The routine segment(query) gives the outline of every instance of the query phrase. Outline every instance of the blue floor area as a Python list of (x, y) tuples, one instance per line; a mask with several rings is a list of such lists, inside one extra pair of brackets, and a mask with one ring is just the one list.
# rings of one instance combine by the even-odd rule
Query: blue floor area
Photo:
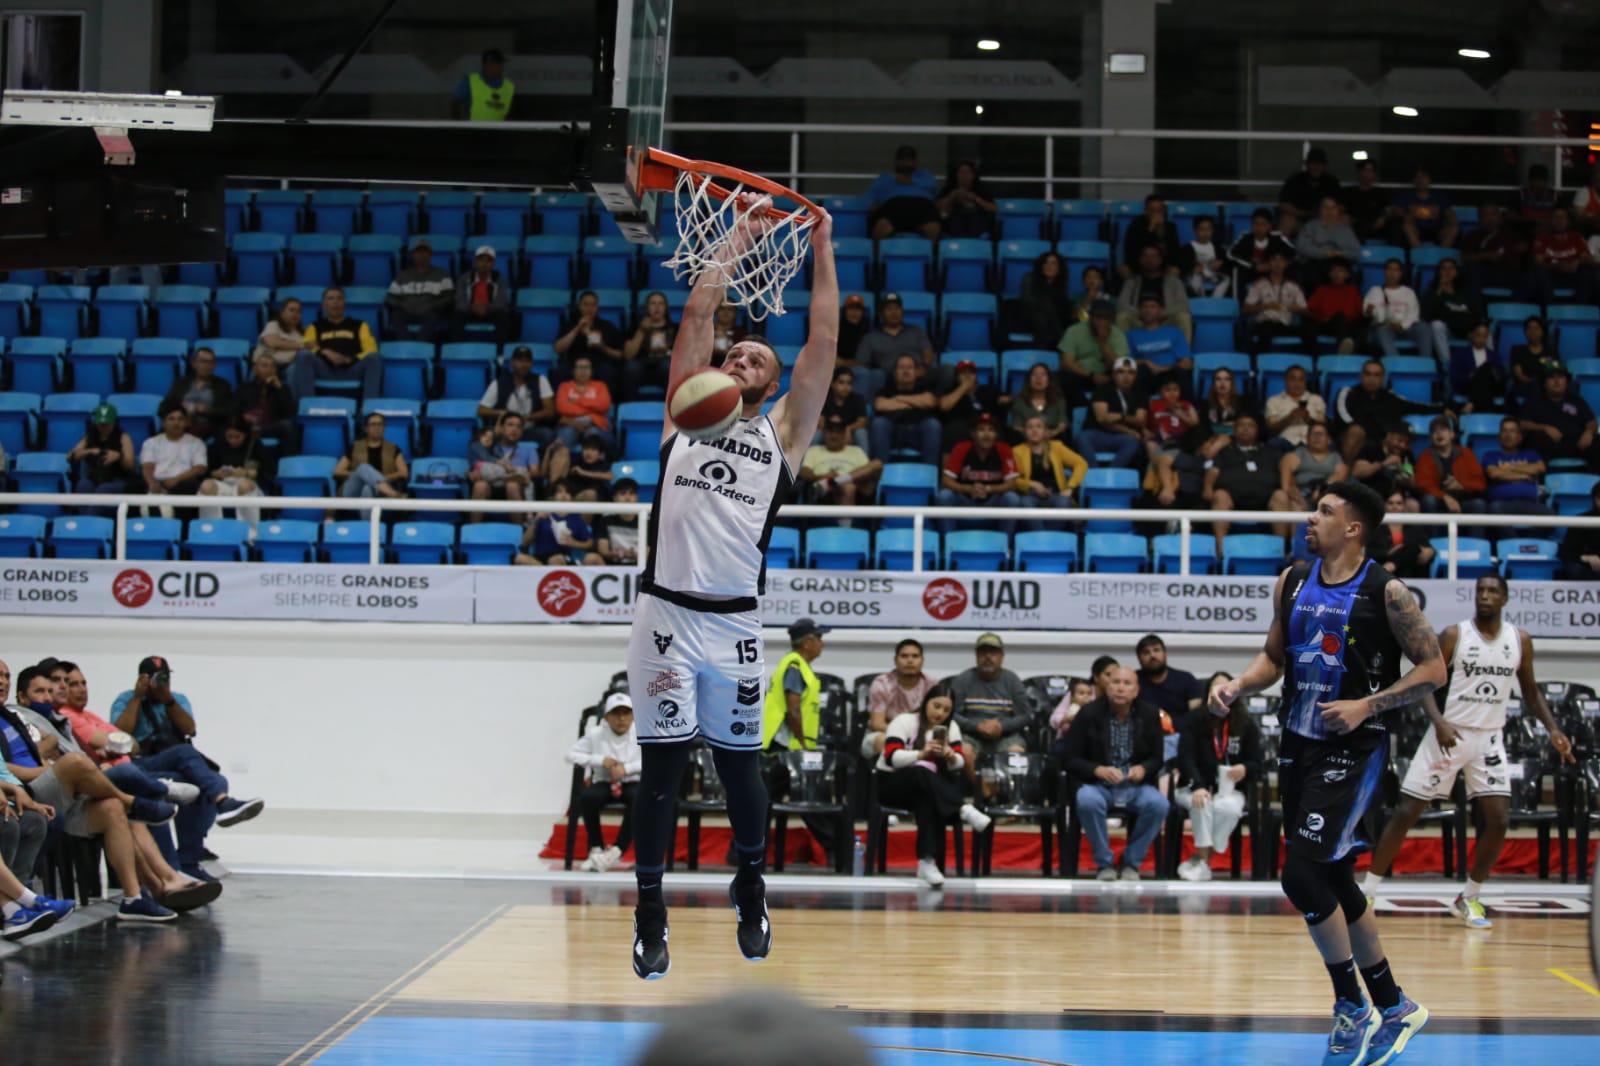
[[(865, 1027), (857, 1032), (878, 1050), (876, 1059), (883, 1066), (950, 1066), (961, 1063), (1020, 1061), (1081, 1066), (1186, 1066), (1198, 1063), (1243, 1063), (1266, 1066), (1307, 1066), (1321, 1061), (1322, 1037), (1312, 1032), (1269, 1032), (1121, 1031), (1015, 1028)], [(393, 1066), (397, 1064), (562, 1063), (574, 1066), (608, 1066), (630, 1062), (656, 1027), (644, 1022), (559, 1021), (393, 1017), (378, 1016), (364, 1023), (318, 1060), (319, 1066)], [(1433, 1031), (1430, 1027), (1408, 1047), (1401, 1060), (1408, 1066), (1496, 1066), (1513, 1062), (1600, 1063), (1600, 1036), (1542, 1035), (1491, 1035)]]

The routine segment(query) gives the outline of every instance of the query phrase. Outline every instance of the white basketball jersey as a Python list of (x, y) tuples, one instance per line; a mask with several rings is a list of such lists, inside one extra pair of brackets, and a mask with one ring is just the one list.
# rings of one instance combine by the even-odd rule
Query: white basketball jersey
[(698, 442), (676, 432), (663, 443), (660, 474), (648, 531), (650, 551), (642, 582), (646, 590), (692, 607), (694, 599), (753, 599), (764, 591), (765, 553), (775, 515), (790, 493), (794, 481), (771, 420), (764, 415), (738, 421), (722, 438)]
[(1470, 619), (1457, 625), (1458, 637), (1450, 667), (1451, 677), (1447, 700), (1443, 708), (1444, 717), (1452, 724), (1470, 729), (1499, 730), (1505, 727), (1507, 705), (1514, 687), (1521, 658), (1520, 635), (1513, 625), (1502, 620), (1499, 633), (1493, 641), (1486, 640)]

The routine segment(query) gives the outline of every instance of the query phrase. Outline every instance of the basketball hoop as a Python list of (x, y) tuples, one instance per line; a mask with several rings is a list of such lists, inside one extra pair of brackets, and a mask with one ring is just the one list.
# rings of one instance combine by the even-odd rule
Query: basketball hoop
[[(719, 272), (729, 300), (746, 308), (752, 320), (785, 313), (781, 293), (803, 264), (810, 245), (810, 232), (821, 210), (815, 203), (774, 181), (737, 168), (713, 162), (686, 159), (657, 149), (646, 149), (638, 169), (639, 191), (673, 192), (680, 243), (674, 255), (664, 263), (678, 279), (692, 282), (708, 269)], [(771, 198), (766, 205), (742, 193)], [(735, 251), (735, 236), (749, 246)], [(794, 206), (779, 206), (780, 200)]]

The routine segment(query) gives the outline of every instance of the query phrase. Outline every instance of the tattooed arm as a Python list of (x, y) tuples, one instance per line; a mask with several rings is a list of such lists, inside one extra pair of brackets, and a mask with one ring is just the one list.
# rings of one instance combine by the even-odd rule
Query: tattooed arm
[(1368, 718), (1388, 710), (1417, 702), (1444, 684), (1446, 669), (1438, 639), (1409, 589), (1397, 579), (1386, 586), (1385, 605), (1389, 625), (1403, 652), (1413, 664), (1412, 668), (1394, 684), (1371, 696), (1357, 700), (1342, 700), (1319, 704), (1325, 723), (1336, 733), (1350, 732)]

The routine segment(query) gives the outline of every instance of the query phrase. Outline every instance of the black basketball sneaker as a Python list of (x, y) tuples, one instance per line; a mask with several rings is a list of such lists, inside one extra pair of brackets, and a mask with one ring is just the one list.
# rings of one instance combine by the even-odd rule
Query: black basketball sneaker
[(670, 957), (668, 947), (669, 933), (664, 906), (640, 904), (635, 911), (635, 938), (632, 955), (633, 970), (639, 978), (646, 980), (657, 980), (666, 976), (670, 968)]
[(751, 961), (761, 961), (767, 957), (771, 948), (771, 936), (770, 923), (766, 904), (764, 880), (758, 875), (748, 884), (742, 886), (737, 878), (730, 887), (730, 900), (736, 913), (738, 945), (745, 959)]

